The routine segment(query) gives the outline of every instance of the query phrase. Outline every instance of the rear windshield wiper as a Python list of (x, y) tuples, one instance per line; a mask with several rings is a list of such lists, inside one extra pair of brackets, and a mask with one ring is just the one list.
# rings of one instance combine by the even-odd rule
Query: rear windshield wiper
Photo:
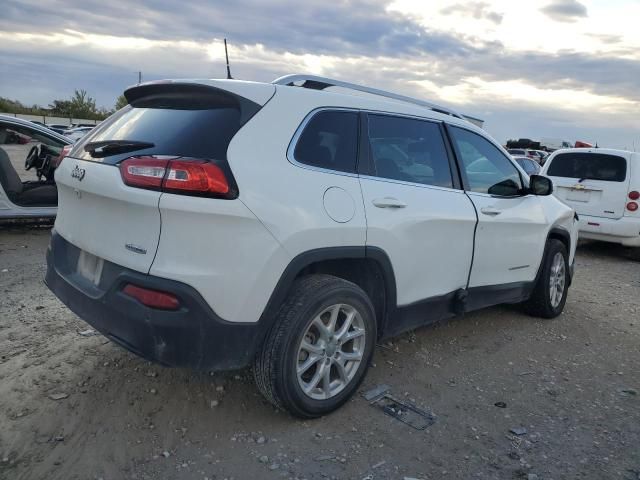
[(104, 141), (90, 142), (84, 146), (84, 150), (90, 154), (93, 158), (99, 158), (117, 154), (130, 152), (154, 147), (155, 143), (139, 141), (132, 140), (108, 140)]

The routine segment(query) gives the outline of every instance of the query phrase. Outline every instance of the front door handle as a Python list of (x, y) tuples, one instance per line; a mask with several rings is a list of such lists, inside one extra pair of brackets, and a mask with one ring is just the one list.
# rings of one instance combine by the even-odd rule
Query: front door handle
[(395, 198), (391, 197), (386, 197), (380, 198), (372, 200), (373, 205), (379, 208), (390, 208), (394, 209), (401, 208), (406, 208), (407, 204)]
[(494, 207), (490, 206), (486, 207), (481, 208), (481, 212), (486, 215), (495, 216), (500, 214), (501, 212), (500, 210)]

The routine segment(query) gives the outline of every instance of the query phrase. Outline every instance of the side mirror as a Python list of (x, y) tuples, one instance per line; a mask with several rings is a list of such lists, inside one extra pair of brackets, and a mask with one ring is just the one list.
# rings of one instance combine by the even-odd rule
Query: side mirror
[(544, 176), (538, 175), (530, 175), (529, 193), (534, 195), (543, 196), (547, 196), (553, 193), (553, 185), (552, 181), (548, 178)]
[(517, 196), (521, 194), (521, 186), (511, 179), (507, 179), (503, 181), (493, 185), (488, 189), (488, 194), (495, 196), (505, 196), (503, 197)]

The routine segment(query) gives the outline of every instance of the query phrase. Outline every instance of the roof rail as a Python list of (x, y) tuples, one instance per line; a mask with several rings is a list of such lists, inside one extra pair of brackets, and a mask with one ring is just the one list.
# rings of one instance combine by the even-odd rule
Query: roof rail
[(378, 89), (324, 77), (312, 75), (298, 74), (292, 74), (280, 77), (273, 81), (272, 84), (290, 86), (296, 86), (296, 83), (300, 83), (300, 87), (318, 90), (322, 90), (328, 87), (339, 87), (371, 94), (388, 98), (424, 107), (439, 113), (450, 115), (454, 117), (466, 120), (464, 116), (448, 108), (429, 102), (398, 94)]

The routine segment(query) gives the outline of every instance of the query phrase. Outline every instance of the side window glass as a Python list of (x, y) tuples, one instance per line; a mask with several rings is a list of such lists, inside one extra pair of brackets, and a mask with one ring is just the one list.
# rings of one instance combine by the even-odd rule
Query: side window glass
[(308, 165), (338, 171), (354, 173), (356, 168), (358, 137), (358, 113), (342, 111), (321, 111), (312, 117), (299, 138), (294, 151), (294, 157), (296, 161)]
[(490, 142), (477, 134), (458, 127), (450, 127), (454, 143), (467, 178), (471, 191), (495, 195), (508, 196), (517, 195), (522, 188), (522, 182), (517, 169), (501, 151)]
[(453, 186), (450, 166), (442, 135), (438, 124), (431, 122), (413, 119), (383, 115), (368, 115), (368, 130), (370, 163), (374, 170), (373, 175), (384, 178), (451, 188)]

